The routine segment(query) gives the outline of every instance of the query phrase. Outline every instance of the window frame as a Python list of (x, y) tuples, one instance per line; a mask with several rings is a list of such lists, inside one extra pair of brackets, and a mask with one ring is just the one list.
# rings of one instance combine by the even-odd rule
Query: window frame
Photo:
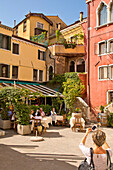
[[(19, 75), (19, 66), (12, 65), (12, 79), (18, 79)], [(17, 78), (13, 77), (13, 67), (18, 67), (18, 71)]]
[[(38, 70), (37, 69), (33, 69), (33, 81), (38, 81)], [(36, 75), (36, 79), (34, 79), (34, 71), (36, 71), (37, 77)]]
[[(42, 82), (44, 81), (44, 71), (43, 70), (39, 70), (39, 81)], [(42, 71), (42, 80), (40, 80), (40, 71)]]
[[(0, 63), (0, 65), (2, 65), (3, 67), (3, 65), (7, 66), (7, 77), (4, 77), (3, 78), (2, 73), (3, 75), (2, 70), (0, 70), (0, 75), (1, 73), (0, 78), (2, 78), (9, 79), (10, 77), (10, 65), (8, 64)], [(9, 66), (9, 71), (8, 69)], [(0, 68), (1, 69), (1, 66)]]
[[(107, 54), (107, 48), (108, 50), (107, 41), (105, 40), (98, 42), (98, 52), (98, 56), (102, 56)], [(102, 43), (105, 42), (106, 46), (106, 52), (102, 54), (99, 53), (100, 51), (100, 46), (99, 45)]]
[(27, 21), (24, 21), (23, 24), (23, 32), (26, 32), (27, 28)]
[[(43, 29), (44, 29), (44, 24), (40, 22), (37, 21), (36, 26), (36, 28)], [(41, 24), (42, 27), (40, 27)], [(39, 28), (38, 26), (39, 23)]]
[[(113, 67), (113, 64), (108, 64), (110, 65), (102, 65), (98, 67), (98, 81), (113, 80), (113, 78), (111, 78), (112, 74), (111, 76), (111, 67)], [(100, 74), (99, 69), (103, 67), (108, 67), (108, 71), (107, 75), (108, 73), (108, 78), (106, 79), (100, 79)]]
[[(18, 43), (12, 42), (12, 54), (17, 55), (21, 54), (20, 53), (20, 44)], [(14, 44), (17, 45), (18, 45), (18, 53), (14, 53), (13, 49), (14, 51)]]

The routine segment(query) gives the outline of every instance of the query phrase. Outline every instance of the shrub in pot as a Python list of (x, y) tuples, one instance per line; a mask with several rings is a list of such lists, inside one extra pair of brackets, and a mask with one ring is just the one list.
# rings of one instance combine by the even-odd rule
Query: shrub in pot
[(23, 103), (20, 103), (16, 105), (15, 109), (17, 122), (17, 133), (24, 135), (26, 134), (30, 134), (31, 132), (30, 117), (30, 112), (31, 110), (29, 106)]

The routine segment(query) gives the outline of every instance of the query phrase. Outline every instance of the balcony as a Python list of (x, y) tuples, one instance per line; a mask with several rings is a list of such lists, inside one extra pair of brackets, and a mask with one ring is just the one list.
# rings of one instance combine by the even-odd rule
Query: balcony
[(71, 48), (71, 46), (69, 47), (64, 47), (66, 46), (59, 44), (61, 45), (55, 44), (53, 45), (52, 45), (48, 47), (52, 54), (56, 56), (67, 56), (69, 57), (73, 56), (71, 57), (77, 56), (81, 56), (85, 55), (85, 49), (84, 45), (79, 44), (81, 45), (76, 45), (76, 46)]
[(47, 37), (47, 33), (45, 32), (43, 32), (39, 35), (35, 35), (30, 37), (30, 40), (38, 43), (46, 46), (47, 48), (48, 44)]

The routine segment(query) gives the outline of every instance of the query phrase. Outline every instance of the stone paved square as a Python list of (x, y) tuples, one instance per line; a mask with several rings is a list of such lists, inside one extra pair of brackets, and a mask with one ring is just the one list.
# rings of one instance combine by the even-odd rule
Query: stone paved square
[[(19, 135), (15, 132), (12, 130), (8, 130), (7, 129), (5, 137), (1, 136), (0, 139), (0, 170), (32, 170), (30, 169), (37, 170), (44, 170), (42, 169), (49, 170), (76, 170), (79, 164), (84, 158), (84, 157), (80, 150), (78, 146), (84, 134), (85, 133), (77, 132), (72, 132), (70, 128), (60, 127), (53, 127), (51, 126), (43, 136), (44, 137), (44, 141), (38, 142), (31, 142), (29, 138), (33, 135), (23, 136)], [(106, 132), (107, 137), (107, 141), (113, 151), (113, 129), (111, 128), (105, 128), (103, 127), (104, 132)], [(91, 135), (90, 133), (86, 141), (86, 146), (93, 146), (93, 143), (91, 139)]]

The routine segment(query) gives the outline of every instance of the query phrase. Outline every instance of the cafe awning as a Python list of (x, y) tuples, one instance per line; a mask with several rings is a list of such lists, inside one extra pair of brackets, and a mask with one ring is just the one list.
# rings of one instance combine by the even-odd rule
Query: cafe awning
[(20, 81), (16, 82), (17, 81), (11, 81), (13, 80), (8, 81), (0, 80), (0, 88), (7, 87), (11, 87), (9, 86), (14, 87), (15, 87), (19, 89), (26, 89), (31, 91), (32, 92), (38, 92), (45, 96), (46, 97), (57, 97), (57, 93), (59, 93), (59, 94), (62, 98), (63, 96), (62, 94), (56, 91), (45, 86), (35, 82), (28, 82), (22, 81), (24, 82)]

